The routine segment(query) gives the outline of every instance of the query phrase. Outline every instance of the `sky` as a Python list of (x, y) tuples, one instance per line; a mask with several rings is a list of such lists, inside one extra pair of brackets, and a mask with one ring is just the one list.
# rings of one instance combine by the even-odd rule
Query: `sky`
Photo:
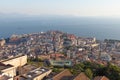
[(120, 0), (0, 0), (0, 14), (15, 14), (32, 15), (62, 15), (67, 16), (65, 15), (70, 16), (99, 16), (116, 17), (120, 17)]

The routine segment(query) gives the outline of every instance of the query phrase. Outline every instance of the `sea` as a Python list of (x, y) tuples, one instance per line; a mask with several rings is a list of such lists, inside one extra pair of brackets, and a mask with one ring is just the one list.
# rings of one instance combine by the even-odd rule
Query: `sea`
[(18, 35), (21, 34), (25, 34), (41, 32), (45, 32), (49, 30), (58, 30), (72, 34), (75, 34), (76, 36), (83, 37), (96, 37), (96, 38), (101, 40), (108, 39), (113, 39), (120, 40), (120, 18), (110, 18), (92, 17), (74, 17), (68, 16), (70, 17), (62, 16), (49, 16), (35, 16), (33, 17), (19, 16), (20, 17), (16, 16), (6, 17), (0, 16), (0, 38), (7, 38), (14, 34)]

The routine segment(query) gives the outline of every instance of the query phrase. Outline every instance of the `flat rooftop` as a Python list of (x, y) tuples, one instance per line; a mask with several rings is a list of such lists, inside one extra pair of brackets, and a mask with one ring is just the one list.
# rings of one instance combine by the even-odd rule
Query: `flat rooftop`
[(0, 60), (0, 62), (3, 62), (11, 60), (17, 58), (24, 56), (27, 56), (25, 55), (21, 54), (23, 55), (18, 55), (11, 58)]
[(5, 76), (0, 75), (0, 80), (7, 80), (12, 78), (7, 76), (3, 75)]
[(6, 65), (0, 62), (0, 71), (5, 69), (13, 67), (12, 65), (8, 64)]
[(25, 75), (25, 77), (30, 78), (34, 78), (40, 75), (49, 71), (49, 69), (43, 68), (38, 68), (36, 69), (31, 71)]
[(37, 67), (30, 65), (25, 65), (23, 66), (18, 68), (18, 71), (22, 73), (20, 74), (26, 74), (31, 71), (36, 69)]

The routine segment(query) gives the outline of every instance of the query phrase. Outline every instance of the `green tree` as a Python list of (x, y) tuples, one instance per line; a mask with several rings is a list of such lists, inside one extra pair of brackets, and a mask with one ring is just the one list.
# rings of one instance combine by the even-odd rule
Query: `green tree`
[(106, 73), (108, 75), (105, 75), (109, 78), (111, 79), (109, 80), (120, 80), (120, 67), (117, 66), (110, 63), (109, 63), (107, 67), (105, 68), (107, 68)]
[(91, 80), (93, 77), (93, 73), (91, 69), (89, 68), (88, 67), (85, 71), (85, 73)]

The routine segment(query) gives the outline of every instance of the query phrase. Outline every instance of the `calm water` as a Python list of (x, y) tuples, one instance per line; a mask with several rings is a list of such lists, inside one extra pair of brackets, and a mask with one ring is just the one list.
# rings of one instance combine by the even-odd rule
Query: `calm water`
[(0, 38), (5, 38), (11, 36), (13, 34), (20, 34), (29, 33), (45, 31), (50, 30), (59, 30), (70, 33), (76, 34), (78, 36), (93, 37), (97, 37), (99, 39), (106, 39), (104, 38), (113, 39), (120, 39), (120, 19), (106, 18), (108, 19), (102, 18), (78, 18), (70, 17), (72, 18), (67, 17), (63, 18), (57, 17), (58, 18), (54, 17), (48, 17), (50, 18), (44, 17), (25, 17), (19, 18), (21, 17), (17, 18), (16, 17), (12, 18), (0, 18)]

